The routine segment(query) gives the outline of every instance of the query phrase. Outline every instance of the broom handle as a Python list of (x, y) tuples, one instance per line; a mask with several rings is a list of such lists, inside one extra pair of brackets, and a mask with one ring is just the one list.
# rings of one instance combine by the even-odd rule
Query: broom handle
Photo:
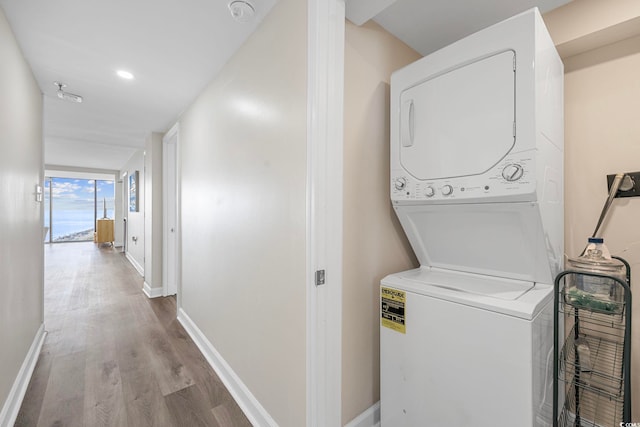
[[(600, 216), (595, 229), (591, 237), (597, 237), (600, 228), (607, 214), (613, 200), (616, 194), (625, 175), (624, 173), (617, 173), (612, 183), (607, 200), (606, 200), (604, 205)], [(586, 251), (586, 247), (582, 254), (583, 256)]]

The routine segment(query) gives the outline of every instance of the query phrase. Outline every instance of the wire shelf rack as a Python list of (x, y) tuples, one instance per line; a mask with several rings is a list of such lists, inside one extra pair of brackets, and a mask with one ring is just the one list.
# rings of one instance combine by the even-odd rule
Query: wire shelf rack
[(619, 426), (623, 419), (624, 400), (622, 396), (614, 396), (592, 388), (587, 385), (583, 385), (573, 382), (567, 388), (565, 403), (558, 420), (558, 427), (592, 427)]
[(564, 288), (562, 291), (562, 296), (564, 309), (575, 313), (579, 312), (596, 322), (608, 324), (618, 323), (624, 327), (624, 322), (626, 310), (626, 305), (625, 301), (612, 301), (577, 290)]
[[(617, 335), (608, 333), (599, 329), (591, 329), (582, 324), (579, 334), (576, 330), (576, 324), (571, 330), (559, 355), (560, 373), (565, 373), (564, 378), (573, 378), (577, 376), (582, 384), (598, 391), (609, 394), (615, 397), (623, 395), (624, 385), (624, 366), (623, 362), (624, 348), (624, 338)], [(587, 349), (581, 353), (579, 346), (583, 346)], [(584, 357), (588, 360), (580, 360)]]
[[(617, 426), (625, 422), (630, 422), (631, 410), (630, 383), (630, 350), (631, 314), (630, 268), (627, 262), (619, 258), (627, 268), (626, 282), (611, 276), (573, 271), (566, 271), (559, 274), (555, 281), (554, 336), (555, 343), (554, 356), (554, 427), (600, 427)], [(614, 281), (614, 286), (620, 286), (611, 292), (621, 291), (624, 298), (614, 301), (594, 295), (584, 296), (576, 292), (570, 285), (576, 280), (575, 275), (587, 275), (606, 280)]]

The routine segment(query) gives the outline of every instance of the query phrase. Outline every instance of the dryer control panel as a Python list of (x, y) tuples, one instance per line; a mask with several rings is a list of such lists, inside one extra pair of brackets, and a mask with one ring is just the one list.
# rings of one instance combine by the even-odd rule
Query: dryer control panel
[[(534, 160), (527, 152), (524, 156), (508, 156), (493, 168), (482, 175), (439, 179), (435, 180), (420, 180), (403, 170), (392, 171), (391, 182), (391, 199), (395, 202), (409, 202), (460, 203), (504, 197), (504, 196), (531, 195), (536, 191), (536, 182)], [(530, 199), (526, 196), (524, 200)]]

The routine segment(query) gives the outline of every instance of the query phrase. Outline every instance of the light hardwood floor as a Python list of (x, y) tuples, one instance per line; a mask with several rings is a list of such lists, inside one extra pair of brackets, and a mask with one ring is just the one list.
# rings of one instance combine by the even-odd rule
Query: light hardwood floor
[(88, 242), (45, 245), (45, 326), (48, 333), (15, 426), (132, 426), (181, 426), (246, 427), (251, 425), (195, 345), (176, 319), (176, 303), (173, 297), (149, 299), (142, 293), (142, 279), (120, 252), (108, 247), (103, 247)]

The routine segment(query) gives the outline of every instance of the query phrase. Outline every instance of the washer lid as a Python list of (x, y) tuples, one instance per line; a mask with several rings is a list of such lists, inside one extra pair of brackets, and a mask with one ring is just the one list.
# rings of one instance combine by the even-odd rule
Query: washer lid
[(401, 278), (424, 285), (426, 284), (460, 292), (490, 297), (508, 301), (516, 300), (534, 287), (534, 283), (525, 281), (460, 272), (454, 272), (446, 270), (433, 268), (421, 268), (419, 269), (406, 271), (398, 274)]
[(543, 225), (538, 203), (516, 202), (514, 203), (486, 203), (435, 205), (423, 204), (394, 206), (402, 226), (421, 265), (427, 267), (433, 267), (449, 271), (462, 271), (490, 277), (499, 277), (529, 282), (552, 284), (562, 255), (557, 249), (552, 246)]
[(489, 311), (530, 321), (534, 319), (553, 299), (553, 286), (518, 280), (426, 267), (392, 274), (384, 278), (381, 282), (382, 286), (404, 291), (415, 294)]

